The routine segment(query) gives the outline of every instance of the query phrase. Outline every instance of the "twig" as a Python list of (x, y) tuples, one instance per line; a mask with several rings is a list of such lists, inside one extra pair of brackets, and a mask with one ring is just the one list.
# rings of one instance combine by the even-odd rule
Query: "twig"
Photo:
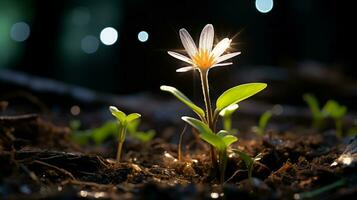
[(49, 167), (53, 168), (69, 176), (74, 180), (76, 180), (76, 178), (68, 171), (62, 168), (60, 168), (56, 166), (40, 161), (36, 160), (32, 161), (35, 163), (36, 163)]
[(233, 175), (224, 182), (224, 184), (228, 182), (232, 179), (235, 177), (233, 176), (235, 176), (240, 172), (244, 172), (248, 170), (236, 170)]
[(83, 185), (95, 187), (100, 188), (115, 188), (117, 187), (113, 185), (101, 184), (93, 182), (89, 182), (76, 180), (66, 180), (60, 183), (63, 185), (68, 184)]

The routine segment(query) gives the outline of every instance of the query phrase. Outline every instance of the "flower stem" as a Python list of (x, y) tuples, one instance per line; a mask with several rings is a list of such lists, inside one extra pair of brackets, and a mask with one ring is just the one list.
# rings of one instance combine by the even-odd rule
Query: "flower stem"
[[(203, 94), (206, 110), (206, 120), (210, 129), (214, 132), (215, 131), (214, 128), (213, 117), (211, 103), (209, 89), (208, 74), (208, 70), (200, 70), (200, 75), (202, 88)], [(215, 151), (213, 146), (210, 146), (210, 149), (211, 159), (214, 169), (217, 169), (217, 160)]]

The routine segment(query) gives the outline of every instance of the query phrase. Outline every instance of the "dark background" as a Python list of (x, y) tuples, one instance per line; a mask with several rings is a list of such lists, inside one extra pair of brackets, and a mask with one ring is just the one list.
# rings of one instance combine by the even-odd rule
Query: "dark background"
[[(354, 69), (355, 51), (355, 11), (351, 1), (315, 0), (274, 0), (273, 9), (267, 13), (261, 13), (257, 11), (254, 0), (199, 1), (185, 0), (180, 1), (114, 0), (39, 1), (31, 0), (0, 0), (0, 69), (11, 69), (91, 88), (100, 91), (124, 94), (148, 91), (158, 93), (160, 84), (174, 85), (191, 94), (196, 92), (190, 90), (194, 84), (196, 89), (199, 83), (192, 81), (192, 73), (179, 74), (174, 71), (185, 64), (167, 55), (166, 51), (183, 49), (177, 32), (180, 28), (185, 27), (197, 41), (201, 30), (208, 22), (215, 26), (216, 39), (233, 36), (233, 48), (243, 52), (239, 57), (233, 59), (234, 65), (213, 71), (211, 77), (214, 92), (232, 85), (228, 82), (266, 81), (273, 86), (287, 83), (294, 85), (293, 94), (289, 100), (293, 102), (297, 97), (301, 102), (301, 95), (305, 92), (317, 93), (325, 99), (333, 97), (353, 105), (355, 94), (349, 90), (345, 93), (332, 92), (350, 82), (354, 83), (356, 74)], [(90, 55), (81, 50), (81, 40), (87, 35), (92, 35), (98, 38), (101, 30), (107, 26), (114, 27), (118, 32), (118, 40), (113, 46), (106, 46), (99, 41), (98, 50)], [(29, 38), (23, 42), (12, 41), (9, 35), (12, 24), (23, 21), (29, 24), (31, 30)], [(319, 73), (321, 69), (328, 70), (328, 74), (339, 73), (338, 81), (317, 83), (304, 81), (304, 76), (310, 76), (309, 65), (318, 68), (314, 72), (318, 79), (325, 80), (325, 73)], [(73, 23), (73, 18), (83, 10), (90, 16), (86, 23), (80, 25)], [(136, 35), (143, 30), (148, 31), (149, 37), (147, 42), (139, 42)], [(264, 72), (262, 77), (254, 73), (253, 69)], [(290, 77), (296, 71), (303, 74), (298, 77)], [(290, 74), (279, 78), (281, 72)], [(254, 74), (248, 78), (241, 73)], [(272, 89), (278, 95), (279, 88)], [(339, 81), (348, 79), (348, 83)], [(264, 73), (268, 66), (269, 72)]]

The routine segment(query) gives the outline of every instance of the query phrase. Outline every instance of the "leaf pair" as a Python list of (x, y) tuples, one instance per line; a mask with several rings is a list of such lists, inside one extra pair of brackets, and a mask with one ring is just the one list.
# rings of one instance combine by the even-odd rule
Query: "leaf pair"
[(213, 146), (220, 152), (225, 152), (226, 150), (230, 145), (238, 140), (235, 136), (228, 134), (228, 132), (223, 130), (219, 131), (216, 135), (205, 123), (197, 119), (189, 117), (182, 117), (182, 119), (196, 129), (197, 129), (200, 134), (199, 136), (205, 141)]
[(137, 119), (141, 117), (141, 115), (137, 113), (134, 113), (127, 115), (123, 112), (119, 110), (114, 106), (110, 106), (109, 109), (111, 113), (118, 121), (121, 125), (125, 125), (132, 122)]
[[(228, 107), (238, 103), (250, 97), (259, 92), (265, 88), (266, 88), (267, 84), (263, 83), (249, 83), (245, 84), (239, 85), (229, 89), (226, 91), (217, 99), (215, 113), (217, 114), (221, 111)], [(175, 88), (170, 86), (162, 86), (159, 88), (163, 91), (164, 91), (168, 92), (172, 94), (189, 107), (202, 119), (205, 119), (205, 113), (203, 109), (196, 105), (186, 96), (181, 92)]]
[(339, 103), (333, 100), (329, 100), (325, 105), (323, 109), (322, 110), (325, 116), (329, 116), (334, 119), (338, 119), (343, 117), (346, 113), (347, 111), (347, 107), (339, 104)]

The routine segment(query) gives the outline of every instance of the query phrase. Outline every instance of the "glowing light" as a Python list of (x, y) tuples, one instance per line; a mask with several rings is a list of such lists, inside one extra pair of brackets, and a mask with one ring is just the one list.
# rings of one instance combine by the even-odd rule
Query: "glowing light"
[(219, 197), (219, 194), (215, 192), (214, 192), (210, 194), (211, 198), (216, 199)]
[(111, 27), (107, 27), (103, 29), (100, 34), (100, 39), (103, 44), (108, 45), (112, 45), (117, 41), (118, 35), (117, 31), (113, 28)]
[(178, 160), (172, 156), (172, 155), (165, 151), (164, 154), (165, 157), (171, 159), (175, 162), (179, 161)]
[(81, 191), (80, 192), (80, 196), (85, 197), (87, 197), (88, 193), (88, 192), (83, 190)]
[(256, 0), (255, 2), (255, 6), (258, 11), (262, 13), (267, 13), (271, 11), (273, 7), (273, 0)]
[(79, 106), (75, 105), (73, 106), (72, 106), (70, 110), (71, 114), (75, 116), (80, 114), (81, 110)]
[(342, 163), (345, 165), (350, 165), (352, 162), (352, 158), (350, 157), (345, 157), (342, 159)]
[(146, 31), (142, 31), (138, 33), (138, 40), (141, 42), (146, 42), (148, 40), (149, 36), (149, 35)]
[(10, 35), (10, 36), (14, 41), (21, 42), (25, 41), (29, 37), (30, 33), (30, 28), (28, 24), (24, 22), (19, 22), (14, 24), (13, 24), (11, 28)]
[(98, 40), (95, 36), (89, 35), (85, 37), (84, 37), (81, 42), (81, 47), (84, 52), (88, 54), (90, 54), (95, 53), (98, 49), (99, 45), (99, 41)]

